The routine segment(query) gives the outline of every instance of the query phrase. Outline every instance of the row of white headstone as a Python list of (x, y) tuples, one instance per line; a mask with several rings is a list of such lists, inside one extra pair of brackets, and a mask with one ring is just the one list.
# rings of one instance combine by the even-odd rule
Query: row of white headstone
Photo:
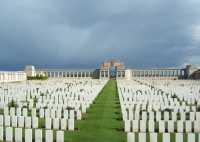
[[(63, 110), (63, 116), (60, 114), (62, 114), (62, 110), (60, 109), (39, 109), (39, 113), (37, 116), (37, 112), (36, 108), (32, 108), (31, 113), (31, 117), (48, 118), (58, 118), (62, 119), (60, 118), (71, 119), (75, 119), (75, 111), (76, 113), (76, 118), (77, 120), (81, 120), (82, 118), (82, 114), (81, 110), (73, 111), (75, 110), (66, 110), (68, 109)], [(28, 117), (28, 112), (27, 108), (22, 108), (24, 109), (18, 108), (13, 108), (15, 107), (7, 108), (9, 107), (4, 107), (4, 115), (17, 116), (21, 116)]]
[[(178, 114), (177, 112), (171, 112), (171, 113), (167, 111), (162, 112), (164, 113), (157, 111), (159, 112), (154, 112), (138, 111), (122, 111), (123, 115), (123, 120), (145, 120), (145, 121), (149, 120), (162, 121), (160, 120), (167, 121), (171, 121), (169, 120), (177, 121), (179, 120), (184, 121), (188, 121), (186, 117), (189, 116), (189, 120), (193, 122), (194, 121), (200, 121), (200, 112), (190, 112), (188, 113), (182, 112)], [(177, 117), (178, 115), (179, 117), (179, 118)], [(140, 116), (141, 113), (141, 118)]]
[[(42, 130), (40, 129), (35, 129), (35, 136), (32, 135), (33, 131), (32, 129), (28, 129), (22, 130), (24, 129), (20, 128), (16, 128), (8, 127), (2, 128), (4, 127), (0, 126), (0, 141), (4, 141), (11, 142), (15, 141), (16, 142), (24, 142), (22, 141), (28, 142), (32, 142), (34, 140), (36, 142), (41, 142), (43, 141)], [(45, 142), (54, 142), (53, 134), (53, 130), (45, 130), (45, 134), (44, 138)], [(64, 131), (56, 131), (56, 142), (63, 142), (67, 139), (64, 138)], [(23, 131), (24, 131), (24, 137), (23, 136)], [(5, 135), (4, 133), (5, 130)]]
[[(24, 128), (22, 127), (29, 128), (35, 128), (42, 127), (38, 125), (38, 117), (30, 117), (18, 116), (0, 115), (0, 126), (15, 127), (19, 127)], [(62, 118), (64, 119), (54, 118), (45, 118), (45, 129), (53, 129), (70, 130), (74, 130), (74, 119), (68, 119)], [(52, 122), (53, 119), (53, 123)], [(53, 128), (52, 125), (53, 124)]]
[[(141, 121), (135, 120), (131, 121), (129, 120), (125, 120), (124, 123), (125, 132), (157, 132), (155, 131), (162, 133), (166, 132), (174, 133), (175, 131), (180, 132), (184, 132), (189, 133), (193, 131), (196, 133), (199, 133), (200, 131), (200, 121), (194, 121), (193, 123), (190, 121), (184, 121), (186, 122), (180, 121), (175, 122), (173, 121), (168, 121), (167, 124), (167, 129), (166, 126), (166, 122), (164, 121), (159, 121), (158, 123), (158, 127), (156, 131), (156, 122), (155, 124), (154, 120), (144, 121), (146, 120), (139, 120)], [(175, 129), (175, 124), (178, 127), (176, 128)], [(148, 131), (147, 129), (148, 126)], [(185, 129), (184, 127), (185, 125)]]
[[(184, 137), (183, 135), (185, 134), (181, 133), (177, 133), (175, 134), (175, 138), (170, 135), (172, 134), (168, 133), (162, 133), (162, 140), (160, 140), (158, 141), (158, 137), (159, 133), (150, 133), (148, 137), (146, 133), (134, 133), (130, 132), (128, 133), (127, 134), (127, 142), (143, 142), (147, 142), (147, 139), (149, 139), (149, 142), (172, 142), (172, 141), (175, 142), (182, 142), (184, 141)], [(195, 142), (200, 141), (200, 134), (198, 134), (198, 138), (196, 140), (195, 133), (187, 133), (187, 142)], [(136, 141), (136, 135), (138, 135), (138, 140)]]

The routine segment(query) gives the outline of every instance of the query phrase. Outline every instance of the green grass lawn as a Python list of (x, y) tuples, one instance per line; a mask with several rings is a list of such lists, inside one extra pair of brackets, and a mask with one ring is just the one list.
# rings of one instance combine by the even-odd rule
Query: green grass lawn
[(65, 132), (65, 136), (67, 140), (67, 141), (76, 142), (122, 142), (126, 141), (126, 139), (127, 133), (126, 133), (122, 131), (117, 131), (124, 127), (124, 125), (123, 121), (119, 121), (117, 120), (123, 116), (120, 114), (119, 99), (118, 100), (117, 86), (116, 81), (109, 81), (105, 86), (94, 102), (91, 106), (91, 108), (87, 109), (88, 114), (84, 114), (83, 116), (86, 120), (76, 121), (75, 123), (75, 127), (81, 128), (81, 130), (76, 132), (68, 131)]

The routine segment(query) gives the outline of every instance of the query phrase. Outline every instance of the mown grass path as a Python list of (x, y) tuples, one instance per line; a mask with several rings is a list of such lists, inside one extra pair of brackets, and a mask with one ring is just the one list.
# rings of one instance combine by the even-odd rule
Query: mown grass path
[(126, 133), (118, 130), (119, 129), (124, 127), (124, 125), (123, 121), (118, 121), (119, 118), (122, 117), (121, 114), (119, 114), (121, 110), (120, 109), (119, 100), (117, 90), (117, 85), (116, 81), (109, 81), (102, 90), (95, 101), (95, 103), (88, 110), (89, 114), (82, 115), (87, 119), (77, 123), (78, 127), (79, 127), (83, 128), (78, 132), (72, 133), (71, 137), (69, 133), (66, 135), (66, 139), (70, 141), (79, 142), (122, 142), (126, 141)]

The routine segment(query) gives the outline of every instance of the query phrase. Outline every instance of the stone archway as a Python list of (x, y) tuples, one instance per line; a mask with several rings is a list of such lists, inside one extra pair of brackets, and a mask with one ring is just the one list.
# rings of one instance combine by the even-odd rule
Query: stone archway
[[(105, 79), (116, 79), (117, 75), (116, 77), (117, 71), (125, 70), (125, 68), (124, 63), (118, 60), (107, 60), (103, 62), (100, 68), (100, 77), (98, 78)], [(108, 75), (104, 75), (106, 74), (108, 73)]]

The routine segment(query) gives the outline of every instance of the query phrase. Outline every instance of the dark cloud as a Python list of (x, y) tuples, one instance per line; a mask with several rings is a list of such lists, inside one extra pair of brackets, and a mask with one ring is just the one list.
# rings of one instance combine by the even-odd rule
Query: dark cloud
[(123, 61), (127, 68), (171, 67), (183, 67), (187, 64), (198, 64), (200, 49), (200, 22), (199, 18), (200, 10), (200, 2), (197, 0), (189, 1), (185, 0), (179, 1), (162, 1), (158, 0), (136, 1), (127, 0), (127, 1), (101, 0), (91, 1), (93, 0), (79, 1), (77, 0), (69, 1), (58, 0), (60, 1), (16, 1), (11, 3), (8, 1), (0, 1), (0, 70), (22, 70), (25, 65), (33, 65), (37, 68), (99, 68), (101, 64), (104, 60), (115, 59)]

